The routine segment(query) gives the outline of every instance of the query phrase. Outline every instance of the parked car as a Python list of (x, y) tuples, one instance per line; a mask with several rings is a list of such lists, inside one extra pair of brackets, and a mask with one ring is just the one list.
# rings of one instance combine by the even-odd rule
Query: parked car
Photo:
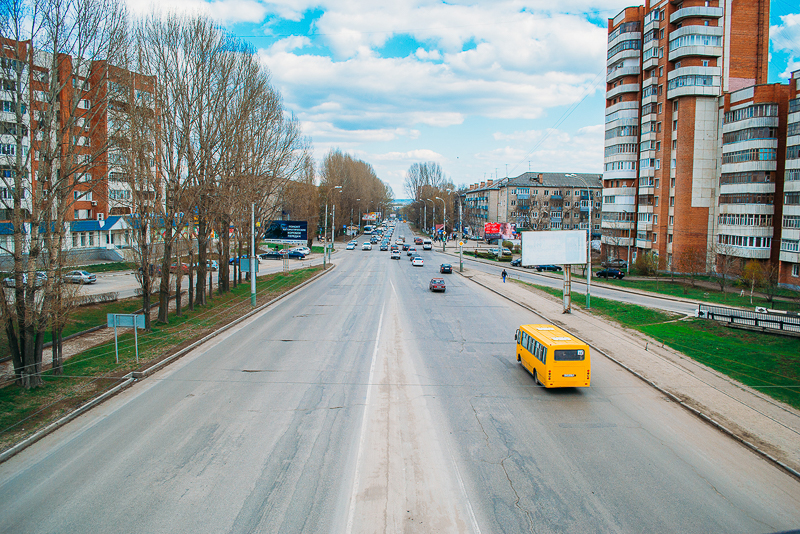
[(206, 260), (206, 269), (210, 271), (217, 271), (219, 268), (219, 264), (217, 260), (210, 259), (212, 260)]
[(424, 262), (423, 258), (419, 257), (414, 257), (411, 262), (412, 266), (424, 266)]
[(304, 255), (308, 255), (311, 253), (311, 249), (306, 246), (297, 246), (299, 247), (294, 247), (290, 250), (292, 251), (296, 251), (301, 253)]
[(539, 265), (535, 266), (535, 268), (538, 272), (547, 271), (554, 271), (552, 272), (562, 271), (561, 267), (557, 265)]
[(452, 272), (452, 266), (449, 264), (444, 263), (446, 264), (441, 264), (440, 269), (440, 273), (445, 274), (451, 274)]
[(263, 260), (267, 260), (270, 259), (274, 260), (278, 260), (282, 259), (284, 255), (281, 254), (277, 251), (270, 251), (265, 253), (259, 254), (259, 258)]
[[(507, 248), (502, 248), (502, 255), (505, 256), (510, 256), (512, 255), (512, 251)], [(489, 249), (490, 253), (496, 256), (500, 251), (499, 247), (494, 247)]]
[(438, 291), (445, 292), (446, 290), (445, 280), (441, 278), (434, 278), (430, 280), (429, 287), (429, 291)]
[[(157, 265), (153, 264), (149, 264), (149, 276), (153, 277), (154, 276), (160, 276), (161, 274), (161, 267)], [(143, 272), (143, 268), (140, 266), (137, 271), (138, 271), (138, 276), (142, 276)]]
[[(180, 265), (180, 269), (183, 274), (188, 274), (189, 270), (189, 266), (185, 263), (181, 263)], [(178, 264), (172, 264), (169, 269), (171, 273), (176, 273), (178, 270)]]
[(80, 284), (91, 284), (96, 282), (96, 275), (90, 273), (86, 271), (80, 270), (75, 270), (69, 272), (64, 275), (64, 281), (71, 283)]
[[(46, 281), (47, 277), (46, 273), (40, 271), (36, 273), (36, 277), (34, 281), (34, 287), (39, 287), (43, 285)], [(3, 280), (3, 284), (7, 287), (12, 288), (16, 286), (16, 281), (14, 277), (8, 277)], [(22, 284), (25, 285), (27, 284), (27, 273), (23, 273), (22, 278)]]
[(521, 258), (517, 258), (513, 260), (512, 260), (510, 264), (511, 266), (516, 267), (522, 267)]
[(607, 268), (626, 269), (628, 265), (626, 260), (621, 259), (617, 258), (611, 260), (605, 261), (601, 263), (601, 266)]
[(595, 276), (608, 279), (609, 278), (615, 278), (620, 280), (624, 278), (625, 274), (623, 271), (616, 269), (611, 268), (607, 268), (596, 272)]
[(306, 255), (300, 251), (298, 250), (291, 250), (286, 253), (287, 257), (291, 259), (304, 259)]

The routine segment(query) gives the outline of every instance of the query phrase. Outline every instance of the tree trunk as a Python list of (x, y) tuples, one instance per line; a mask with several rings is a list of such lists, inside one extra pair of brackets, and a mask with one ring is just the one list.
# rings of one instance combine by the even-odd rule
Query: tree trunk
[(162, 263), (161, 281), (159, 291), (159, 302), (158, 323), (168, 323), (168, 311), (170, 295), (170, 276), (169, 269), (172, 250), (171, 236), (172, 234), (172, 227), (165, 228), (164, 253)]
[[(193, 247), (190, 240), (189, 254), (189, 258), (188, 289), (188, 308), (190, 311), (194, 310), (194, 254)], [(181, 265), (179, 265), (179, 269), (183, 269)]]
[(63, 349), (62, 330), (59, 326), (52, 329), (52, 368), (53, 374), (58, 375), (63, 374)]
[[(207, 237), (208, 227), (205, 216), (201, 213), (199, 217), (197, 238), (198, 246), (198, 273), (196, 291), (196, 301), (198, 305), (202, 305), (206, 304), (206, 298), (205, 275), (208, 264), (207, 247), (208, 240)], [(199, 202), (200, 206), (204, 206), (205, 200), (204, 198)], [(211, 284), (209, 282), (209, 289)]]
[(175, 281), (175, 298), (176, 308), (175, 310), (176, 316), (181, 317), (181, 306), (182, 302), (181, 293), (182, 277), (180, 272), (177, 271)]

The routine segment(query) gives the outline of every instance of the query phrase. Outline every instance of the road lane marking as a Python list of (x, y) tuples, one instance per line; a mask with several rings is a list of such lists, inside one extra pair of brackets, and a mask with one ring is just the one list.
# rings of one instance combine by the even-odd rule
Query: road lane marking
[(350, 501), (346, 531), (348, 534), (352, 533), (358, 486), (366, 432), (367, 419), (373, 387), (373, 380), (376, 363), (382, 325), (384, 317), (385, 307), (385, 302), (381, 311), (372, 358), (368, 380), (368, 384), (360, 431), (359, 445), (356, 462), (352, 492), (350, 497)]

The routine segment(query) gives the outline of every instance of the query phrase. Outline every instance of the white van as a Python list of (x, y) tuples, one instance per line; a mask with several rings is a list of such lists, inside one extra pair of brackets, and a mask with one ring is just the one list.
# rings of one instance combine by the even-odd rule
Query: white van
[(432, 243), (431, 239), (426, 239), (423, 239), (423, 250), (431, 250), (432, 248)]

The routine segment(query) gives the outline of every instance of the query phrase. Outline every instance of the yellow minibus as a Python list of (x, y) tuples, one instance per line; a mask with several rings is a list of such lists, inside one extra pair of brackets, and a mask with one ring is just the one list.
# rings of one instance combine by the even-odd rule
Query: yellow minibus
[(590, 387), (590, 353), (588, 345), (554, 325), (544, 324), (520, 325), (515, 335), (517, 359), (533, 376), (535, 382), (547, 388), (558, 387)]

